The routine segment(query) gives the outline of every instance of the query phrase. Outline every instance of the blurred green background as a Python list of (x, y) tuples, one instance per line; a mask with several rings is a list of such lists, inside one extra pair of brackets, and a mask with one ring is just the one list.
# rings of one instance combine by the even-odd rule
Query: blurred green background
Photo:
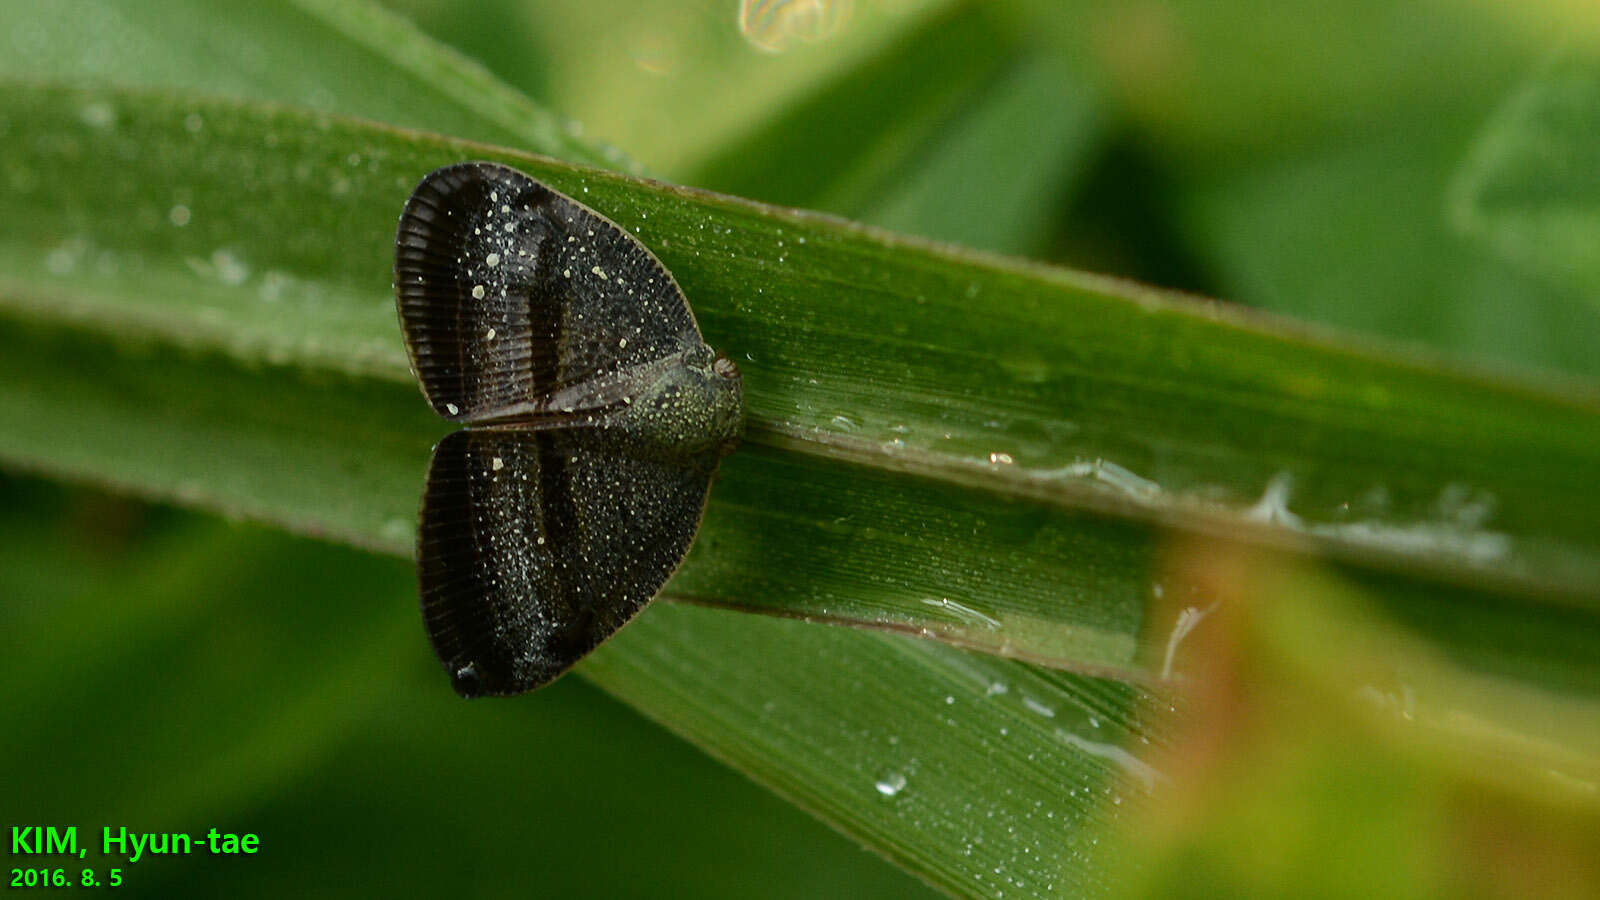
[[(1589, 253), (1563, 253), (1538, 195), (1558, 175), (1593, 191), (1592, 59), (1598, 15), (1585, 4), (1339, 0), (1308, 6), (1263, 0), (766, 3), (594, 0), (580, 2), (396, 0), (388, 5), (660, 179), (839, 214), (902, 231), (1211, 295), (1499, 367), (1591, 378), (1600, 374), (1600, 276)], [(236, 860), (156, 859), (132, 867), (127, 892), (139, 895), (419, 894), (625, 896), (691, 891), (696, 896), (912, 896), (932, 891), (574, 677), (515, 704), (462, 704), (449, 691), (422, 639), (409, 566), (391, 559), (9, 472), (0, 477), (0, 637), (8, 707), (0, 747), (5, 822), (164, 830), (201, 822), (262, 835), (261, 854)], [(41, 15), (15, 7), (1, 14), (9, 76), (162, 85), (176, 80), (159, 57), (167, 19), (199, 14), (191, 39), (206, 41), (204, 14), (177, 2), (107, 17), (104, 4), (72, 2)], [(28, 41), (84, 24), (79, 57), (40, 60)], [(1567, 231), (1600, 238), (1595, 206), (1560, 210)], [(338, 81), (305, 85), (305, 105), (338, 108)]]

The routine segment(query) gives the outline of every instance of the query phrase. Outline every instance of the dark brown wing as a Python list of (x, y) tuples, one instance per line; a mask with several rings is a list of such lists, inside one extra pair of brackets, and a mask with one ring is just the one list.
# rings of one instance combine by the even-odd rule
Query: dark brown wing
[(398, 311), (411, 361), (427, 398), (441, 416), (464, 423), (491, 418), (507, 407), (539, 398), (602, 373), (657, 360), (703, 342), (681, 290), (649, 249), (609, 220), (512, 168), (481, 162), (447, 166), (426, 175), (407, 202), (397, 230), (395, 276)]
[(682, 560), (697, 533), (717, 455), (674, 463), (642, 459), (594, 443), (595, 433), (578, 430), (523, 431), (469, 428), (449, 435), (435, 449), (425, 489), (419, 532), (418, 565), (425, 625), (437, 654), (462, 696), (509, 695), (537, 688), (558, 676), (633, 617), (651, 600)]

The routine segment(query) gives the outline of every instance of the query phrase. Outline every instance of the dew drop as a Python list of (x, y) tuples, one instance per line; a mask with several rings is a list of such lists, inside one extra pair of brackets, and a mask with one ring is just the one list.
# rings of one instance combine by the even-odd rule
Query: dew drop
[(108, 103), (102, 101), (88, 104), (80, 110), (80, 118), (85, 124), (98, 129), (107, 129), (115, 124), (115, 109)]
[(414, 522), (404, 518), (396, 517), (388, 520), (381, 526), (381, 533), (384, 539), (398, 544), (414, 541)]
[(231, 286), (240, 286), (249, 278), (250, 270), (243, 260), (231, 251), (225, 248), (220, 248), (213, 252), (211, 259), (212, 267), (218, 279)]

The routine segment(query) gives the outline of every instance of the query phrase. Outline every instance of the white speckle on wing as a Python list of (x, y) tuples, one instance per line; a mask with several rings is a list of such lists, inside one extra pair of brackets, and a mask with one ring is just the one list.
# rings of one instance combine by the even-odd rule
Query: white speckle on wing
[(607, 275), (600, 266), (596, 265), (591, 268), (591, 271), (602, 280), (607, 280)]
[(473, 299), (483, 299), (485, 295), (485, 290), (483, 285), (480, 284), (473, 287), (471, 292)]
[(485, 261), (488, 266), (493, 267), (497, 266), (501, 259), (500, 254), (491, 252), (487, 256)]
[(503, 458), (497, 456), (492, 459), (492, 469), (495, 471), (499, 471), (504, 468)]

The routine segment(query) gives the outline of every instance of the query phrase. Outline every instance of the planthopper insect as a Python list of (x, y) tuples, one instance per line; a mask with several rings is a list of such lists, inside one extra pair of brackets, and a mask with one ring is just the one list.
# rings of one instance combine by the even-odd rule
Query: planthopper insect
[(413, 369), (427, 400), (441, 417), (466, 426), (435, 446), (421, 503), (417, 551), (422, 612), (427, 633), (457, 692), (465, 697), (518, 694), (551, 682), (635, 616), (678, 568), (695, 537), (718, 463), (737, 444), (743, 425), (742, 386), (737, 366), (705, 344), (681, 289), (659, 260), (632, 235), (594, 211), (516, 170), (490, 162), (450, 165), (426, 175), (406, 203), (396, 234), (395, 281), (399, 318)]

